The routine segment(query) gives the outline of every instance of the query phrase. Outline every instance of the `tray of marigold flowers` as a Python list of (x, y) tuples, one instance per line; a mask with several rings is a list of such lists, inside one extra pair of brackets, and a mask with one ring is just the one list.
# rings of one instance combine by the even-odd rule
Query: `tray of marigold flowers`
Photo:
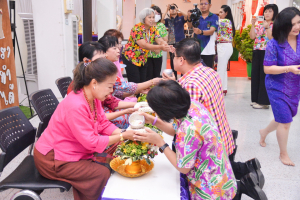
[(154, 165), (152, 160), (158, 153), (158, 148), (156, 145), (150, 144), (146, 142), (134, 141), (128, 140), (118, 146), (114, 154), (115, 158), (111, 161), (110, 165), (113, 170), (117, 172), (121, 175), (127, 177), (138, 177), (148, 173), (153, 169)]

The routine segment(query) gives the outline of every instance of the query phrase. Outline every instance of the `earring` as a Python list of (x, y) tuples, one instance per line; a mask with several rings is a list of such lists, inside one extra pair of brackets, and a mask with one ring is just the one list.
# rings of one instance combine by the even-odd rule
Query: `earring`
[(95, 86), (93, 88), (95, 91)]

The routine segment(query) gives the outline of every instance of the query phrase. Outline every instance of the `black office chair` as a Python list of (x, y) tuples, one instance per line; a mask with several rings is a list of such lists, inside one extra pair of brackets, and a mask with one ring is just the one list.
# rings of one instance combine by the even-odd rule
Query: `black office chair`
[[(3, 170), (7, 165), (13, 159), (26, 148), (34, 143), (36, 134), (36, 130), (31, 124), (22, 112), (19, 107), (12, 107), (0, 111), (0, 147), (2, 151), (0, 155), (0, 172), (2, 173)], [(21, 191), (15, 194), (11, 199), (16, 200), (39, 200), (41, 199), (39, 195), (45, 189), (54, 189), (58, 188), (61, 192), (68, 191), (72, 186), (68, 183), (60, 181), (56, 181), (47, 179), (40, 175), (38, 171), (35, 166), (34, 158), (30, 151), (29, 155), (25, 158), (17, 168), (6, 178), (0, 182), (0, 192), (10, 188), (17, 189), (21, 189)]]
[(51, 117), (59, 103), (57, 99), (53, 93), (51, 89), (47, 89), (43, 90), (40, 90), (35, 92), (31, 94), (29, 98), (41, 122), (39, 124), (37, 134), (37, 138), (39, 138), (42, 133), (46, 128), (47, 127)]
[(72, 81), (71, 77), (64, 77), (57, 79), (55, 82), (55, 83), (57, 86), (63, 98), (64, 98), (67, 93), (68, 88), (70, 84)]

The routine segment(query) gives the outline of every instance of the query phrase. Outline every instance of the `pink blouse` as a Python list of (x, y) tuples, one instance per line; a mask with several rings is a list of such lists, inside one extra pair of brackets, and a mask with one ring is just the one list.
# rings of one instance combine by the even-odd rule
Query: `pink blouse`
[(105, 115), (100, 101), (96, 99), (95, 104), (98, 114), (97, 121), (94, 123), (94, 118), (90, 110), (87, 102), (82, 91), (80, 91), (76, 94), (72, 91), (57, 107), (51, 118), (48, 126), (37, 142), (36, 145), (36, 149), (45, 156), (50, 150), (54, 150), (56, 160), (67, 161), (78, 161), (82, 159), (94, 159), (93, 153), (98, 152), (100, 153), (104, 151), (108, 144), (110, 138), (108, 138), (117, 127), (108, 120)]

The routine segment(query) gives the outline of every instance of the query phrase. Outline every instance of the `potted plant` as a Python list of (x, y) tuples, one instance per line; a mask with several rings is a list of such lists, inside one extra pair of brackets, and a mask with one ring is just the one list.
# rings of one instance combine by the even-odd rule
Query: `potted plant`
[(251, 29), (251, 26), (253, 25), (249, 25), (244, 29), (243, 30), (241, 36), (240, 52), (242, 59), (246, 61), (247, 65), (247, 73), (249, 78), (251, 78), (252, 62), (252, 58), (253, 50), (254, 40), (251, 39), (249, 34)]
[(240, 31), (238, 30), (236, 30), (235, 37), (234, 35), (232, 46), (233, 44), (233, 53), (230, 59), (230, 61), (238, 61), (239, 53), (241, 44), (241, 40)]

